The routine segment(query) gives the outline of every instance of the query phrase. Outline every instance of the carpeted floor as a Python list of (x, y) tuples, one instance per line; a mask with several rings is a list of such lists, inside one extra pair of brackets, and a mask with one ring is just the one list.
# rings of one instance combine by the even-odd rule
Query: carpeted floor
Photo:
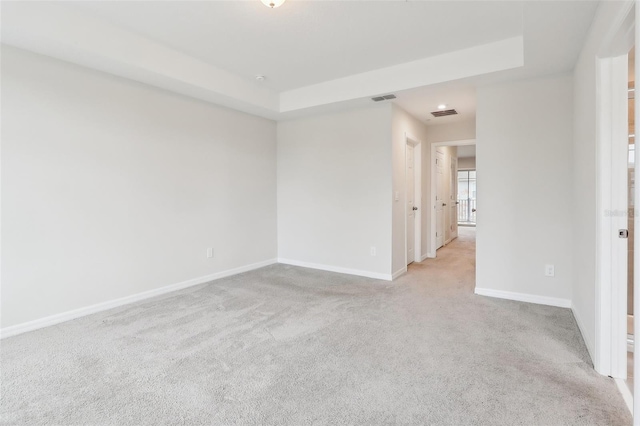
[(281, 265), (272, 266), (15, 337), (2, 340), (2, 423), (26, 425), (51, 424), (61, 425), (306, 424), (549, 425), (631, 425), (631, 417), (612, 380), (594, 372), (570, 310), (474, 296), (474, 230), (461, 228), (461, 237), (438, 252), (439, 258), (411, 265), (408, 273), (393, 283)]

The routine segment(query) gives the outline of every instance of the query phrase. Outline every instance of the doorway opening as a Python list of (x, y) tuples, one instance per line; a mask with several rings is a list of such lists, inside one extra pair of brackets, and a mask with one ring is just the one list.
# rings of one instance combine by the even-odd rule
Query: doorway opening
[(476, 222), (476, 204), (477, 200), (476, 179), (476, 172), (474, 168), (473, 170), (458, 170), (457, 183), (458, 193), (457, 204), (458, 202), (457, 216), (458, 226), (475, 226)]
[[(428, 257), (435, 258), (437, 254), (437, 250), (445, 246), (458, 237), (460, 233), (464, 231), (465, 235), (472, 231), (475, 241), (476, 205), (476, 197), (477, 193), (475, 184), (476, 176), (475, 140), (462, 140), (456, 141), (434, 143), (431, 147), (431, 156), (432, 160), (431, 169), (431, 196), (430, 209), (431, 213)], [(472, 183), (469, 176), (473, 176)]]
[(458, 227), (475, 227), (476, 223), (477, 199), (477, 184), (476, 161), (476, 148), (474, 144), (467, 146), (462, 146), (457, 148), (458, 160), (457, 183), (457, 217)]

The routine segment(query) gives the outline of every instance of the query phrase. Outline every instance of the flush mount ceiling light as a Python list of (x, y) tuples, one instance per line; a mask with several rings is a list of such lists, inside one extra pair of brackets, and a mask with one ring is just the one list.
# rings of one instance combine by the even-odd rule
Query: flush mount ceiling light
[(440, 110), (445, 110), (447, 108), (446, 104), (441, 104), (436, 107)]
[(286, 0), (261, 0), (262, 3), (267, 6), (271, 8), (276, 8), (282, 5), (285, 1)]
[(266, 77), (263, 75), (257, 75), (256, 74), (255, 79), (260, 82), (264, 81)]

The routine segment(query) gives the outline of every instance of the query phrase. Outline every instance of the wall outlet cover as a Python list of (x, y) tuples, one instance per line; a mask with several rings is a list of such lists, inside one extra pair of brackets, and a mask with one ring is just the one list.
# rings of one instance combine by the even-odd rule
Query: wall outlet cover
[(545, 266), (545, 276), (552, 277), (556, 276), (555, 275), (555, 269), (554, 265), (548, 264), (546, 265)]

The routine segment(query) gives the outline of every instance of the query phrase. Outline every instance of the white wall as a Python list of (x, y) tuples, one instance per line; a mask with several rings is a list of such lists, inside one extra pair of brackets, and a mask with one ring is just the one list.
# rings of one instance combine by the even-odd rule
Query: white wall
[(458, 169), (460, 170), (471, 169), (475, 169), (476, 167), (476, 158), (474, 157), (466, 157), (464, 158), (458, 158)]
[[(571, 284), (573, 275), (572, 250), (572, 165), (573, 109), (573, 81), (571, 75), (558, 75), (540, 79), (495, 85), (478, 89), (477, 142), (477, 165), (482, 177), (478, 180), (477, 273), (477, 288), (550, 298), (567, 305), (572, 297)], [(544, 264), (555, 264), (555, 277), (544, 277)], [(526, 162), (513, 160), (526, 157)]]
[[(13, 48), (2, 47), (2, 327), (6, 327), (157, 288), (276, 257), (276, 123), (240, 113)], [(215, 248), (215, 258), (206, 259), (206, 247)]]
[[(392, 174), (391, 151), (391, 109), (388, 103), (367, 108), (282, 122), (278, 124), (278, 258), (285, 262), (389, 279), (391, 275)], [(370, 254), (370, 247), (376, 247), (376, 256)]]
[(473, 119), (444, 124), (432, 124), (427, 127), (428, 143), (443, 142), (476, 139), (476, 118)]
[(406, 147), (406, 138), (407, 134), (421, 142), (420, 148), (422, 163), (421, 179), (422, 199), (418, 204), (421, 226), (421, 258), (427, 254), (428, 246), (430, 211), (429, 206), (430, 182), (431, 182), (429, 169), (430, 159), (430, 147), (427, 142), (428, 138), (427, 127), (400, 107), (393, 105), (391, 121), (392, 134), (393, 170), (393, 191), (399, 192), (399, 201), (393, 201), (393, 258), (392, 271), (396, 273), (406, 268), (405, 258), (406, 244), (405, 236), (406, 216), (406, 167), (405, 163)]
[(627, 7), (629, 2), (601, 2), (574, 71), (574, 144), (572, 164), (573, 172), (573, 243), (572, 247), (574, 270), (572, 286), (572, 308), (592, 357), (596, 352), (596, 307), (595, 296), (597, 287), (596, 268), (597, 227), (598, 215), (596, 200), (597, 121), (596, 116), (596, 57), (619, 22), (620, 13)]

